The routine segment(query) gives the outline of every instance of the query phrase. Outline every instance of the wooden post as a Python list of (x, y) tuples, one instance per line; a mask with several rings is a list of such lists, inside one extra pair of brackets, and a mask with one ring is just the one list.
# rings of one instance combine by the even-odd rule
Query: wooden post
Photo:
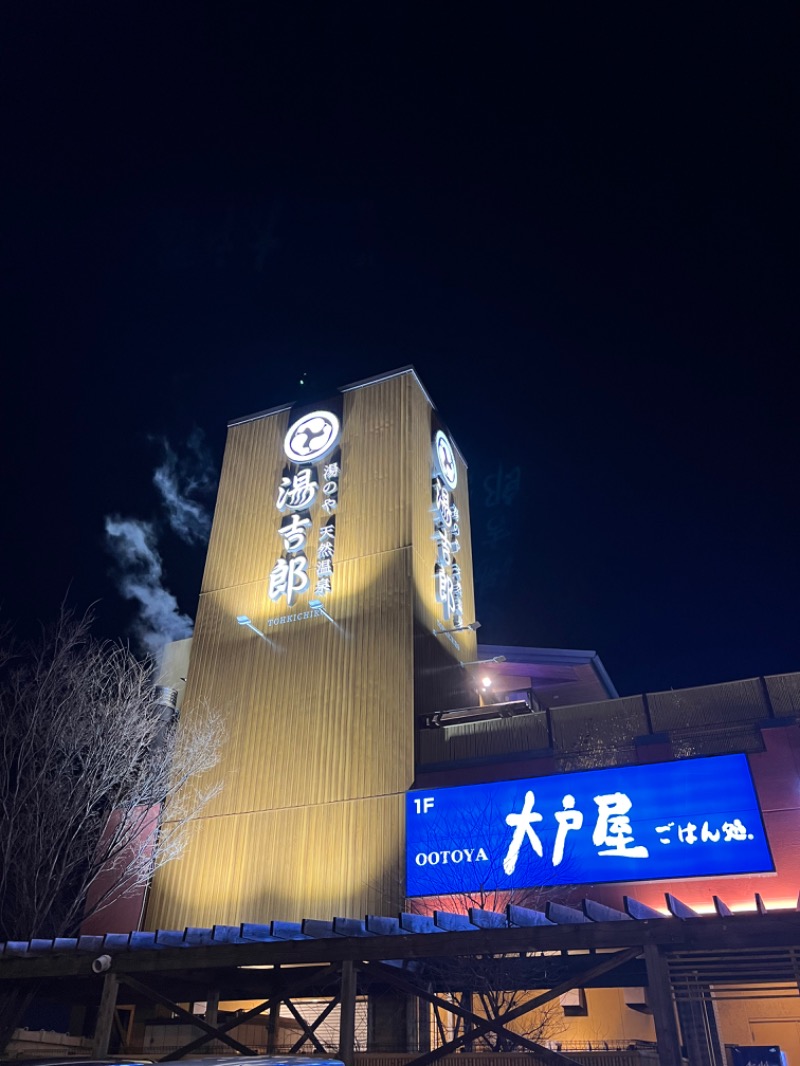
[[(462, 993), (461, 1002), (461, 1006), (470, 1013), (474, 1013), (473, 998), (472, 991), (466, 990)], [(474, 1050), (473, 1042), (471, 1040), (467, 1040), (463, 1047), (464, 1053), (472, 1053)], [(464, 1028), (466, 1029), (467, 1025), (466, 1020), (464, 1022)]]
[(216, 1029), (218, 1025), (218, 1015), (220, 995), (219, 988), (209, 989), (207, 995), (205, 1017), (206, 1023)]
[(276, 1050), (279, 1030), (280, 1008), (280, 1002), (274, 1002), (269, 1010), (267, 1026), (267, 1054), (274, 1055)]
[(417, 1007), (417, 1038), (416, 1047), (411, 1050), (416, 1050), (420, 1053), (425, 1053), (431, 1051), (431, 1004), (421, 998), (416, 998), (414, 1001)]
[(404, 1005), (405, 1009), (406, 1031), (405, 1050), (408, 1052), (418, 1051), (419, 1044), (418, 1025), (418, 1001), (415, 996), (406, 996)]
[(681, 1066), (682, 1061), (679, 1037), (672, 997), (671, 986), (667, 964), (658, 946), (654, 944), (647, 944), (644, 951), (647, 971), (649, 999), (653, 1012), (660, 1066)]
[(356, 983), (356, 971), (354, 962), (346, 959), (342, 964), (341, 976), (339, 1056), (345, 1066), (354, 1066), (355, 1025)]
[(96, 1021), (92, 1053), (92, 1057), (97, 1059), (107, 1057), (115, 1013), (118, 988), (118, 980), (117, 975), (111, 972), (106, 972), (104, 979), (102, 993)]
[[(266, 1051), (268, 1055), (275, 1055), (280, 1027), (280, 1010), (281, 1004), (279, 999), (276, 999), (269, 1008), (266, 1030), (267, 1040), (267, 1044)], [(279, 964), (274, 967), (274, 972), (276, 981), (280, 980), (281, 974), (280, 972), (281, 968)]]

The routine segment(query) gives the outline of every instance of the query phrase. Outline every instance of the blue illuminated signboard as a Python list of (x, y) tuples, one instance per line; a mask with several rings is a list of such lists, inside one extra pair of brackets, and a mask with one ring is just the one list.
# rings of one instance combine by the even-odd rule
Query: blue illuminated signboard
[(600, 883), (768, 872), (774, 868), (746, 755), (732, 755), (599, 770), (408, 793), (406, 803), (407, 855), (407, 896), (442, 895), (486, 889), (508, 890), (546, 885)]

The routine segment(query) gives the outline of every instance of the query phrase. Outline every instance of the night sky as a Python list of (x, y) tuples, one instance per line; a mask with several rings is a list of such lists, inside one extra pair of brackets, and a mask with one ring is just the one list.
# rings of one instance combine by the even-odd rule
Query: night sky
[(229, 419), (286, 402), (323, 399), (341, 385), (413, 363), (469, 464), (481, 639), (487, 643), (596, 649), (621, 694), (800, 670), (797, 384), (797, 25), (790, 5), (550, 5), (33, 2), (0, 12), (2, 135), (2, 433), (4, 482), (1, 611), (26, 634), (53, 616), (65, 595), (79, 608), (96, 601), (98, 635), (127, 637), (136, 609), (118, 593), (120, 572), (106, 546), (104, 519), (116, 515), (154, 523), (166, 584), (183, 612), (194, 615), (204, 556), (203, 542), (185, 543), (171, 530), (152, 477), (170, 445), (175, 472), (194, 454), (196, 481), (183, 487), (209, 509)]

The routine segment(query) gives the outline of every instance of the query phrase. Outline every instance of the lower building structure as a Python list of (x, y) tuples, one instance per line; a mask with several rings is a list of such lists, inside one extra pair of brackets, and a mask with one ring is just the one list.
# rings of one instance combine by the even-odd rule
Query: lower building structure
[[(792, 674), (567, 706), (539, 691), (524, 691), (515, 661), (537, 653), (481, 645), (486, 686), (493, 696), (483, 709), (427, 721), (421, 737), (421, 760), (407, 817), (410, 827), (426, 804), (432, 813), (451, 791), (466, 814), (461, 826), (492, 843), (488, 822), (500, 823), (498, 858), (505, 859), (512, 829), (492, 806), (498, 783), (516, 782), (516, 813), (524, 810), (523, 796), (534, 796), (528, 814), (541, 809), (542, 822), (527, 822), (542, 844), (541, 860), (526, 833), (522, 841), (539, 871), (510, 888), (503, 870), (490, 868), (487, 881), (458, 879), (465, 866), (456, 832), (413, 836), (408, 862), (410, 877), (422, 893), (412, 905), (433, 914), (439, 908), (468, 909), (485, 905), (498, 912), (515, 901), (548, 911), (554, 899), (576, 908), (585, 897), (620, 912), (673, 914), (688, 923), (704, 915), (796, 912), (800, 882), (798, 820), (800, 796), (800, 675)], [(782, 974), (756, 952), (738, 984), (720, 983), (673, 970), (673, 996), (689, 1060), (712, 1063), (730, 1060), (734, 1048), (780, 1046), (790, 1063), (800, 1062), (800, 1004), (796, 971)], [(656, 1038), (646, 989), (589, 988), (564, 998), (563, 1030), (555, 1041), (563, 1047), (616, 1045)], [(552, 868), (553, 826), (547, 835), (547, 817), (566, 812), (563, 797), (579, 796), (582, 789), (584, 823), (564, 836), (598, 827), (587, 816), (598, 793), (632, 800), (623, 815), (626, 842), (648, 852), (630, 860), (607, 854), (592, 863), (581, 850), (570, 865), (567, 847), (557, 868)], [(603, 880), (593, 881), (600, 861), (638, 868), (634, 876), (601, 872)], [(638, 801), (662, 806), (658, 825), (636, 816)], [(671, 874), (648, 876), (649, 865), (668, 856), (677, 860)], [(750, 848), (757, 838), (763, 843), (760, 858), (735, 851)], [(728, 859), (700, 855), (726, 845)], [(652, 797), (648, 787), (665, 791)], [(445, 811), (452, 825), (452, 804)]]
[[(193, 639), (166, 654), (160, 683), (179, 688), (183, 729), (205, 701), (228, 718), (218, 774), (222, 789), (199, 817), (184, 856), (157, 872), (146, 898), (128, 898), (87, 923), (81, 964), (46, 963), (47, 947), (3, 950), (0, 979), (38, 974), (53, 995), (64, 995), (67, 976), (103, 1022), (94, 1050), (108, 1045), (115, 1006), (133, 1009), (127, 1042), (152, 1058), (193, 1048), (189, 1028), (255, 1050), (283, 1048), (395, 1056), (379, 1066), (468, 1056), (516, 1046), (551, 1066), (569, 1059), (615, 1066), (657, 1055), (662, 1065), (734, 1066), (734, 1048), (781, 1047), (791, 1066), (800, 1066), (800, 929), (796, 908), (800, 877), (800, 674), (740, 680), (694, 689), (620, 697), (595, 651), (496, 646), (477, 642), (466, 462), (412, 367), (347, 387), (325, 403), (272, 409), (231, 423)], [(84, 972), (91, 952), (114, 959), (115, 981)]]

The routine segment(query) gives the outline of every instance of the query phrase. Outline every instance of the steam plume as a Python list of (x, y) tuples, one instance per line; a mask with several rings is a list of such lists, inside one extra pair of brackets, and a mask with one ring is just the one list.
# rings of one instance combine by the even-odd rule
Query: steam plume
[(211, 461), (200, 431), (195, 429), (188, 439), (185, 453), (179, 457), (165, 439), (161, 441), (164, 451), (164, 459), (153, 475), (153, 482), (160, 495), (170, 527), (187, 544), (205, 543), (210, 530), (211, 517), (208, 510), (198, 497), (207, 496), (214, 487)]
[(109, 515), (105, 521), (107, 543), (120, 568), (118, 583), (121, 594), (139, 604), (139, 614), (134, 626), (135, 633), (142, 646), (151, 655), (157, 655), (165, 643), (191, 636), (193, 624), (191, 618), (180, 612), (175, 596), (163, 586), (163, 570), (161, 558), (156, 548), (154, 528), (151, 523)]
[[(158, 548), (158, 522), (113, 515), (105, 518), (106, 545), (116, 564), (116, 582), (122, 596), (138, 604), (138, 615), (133, 629), (142, 647), (150, 654), (158, 654), (165, 643), (191, 636), (193, 625), (192, 619), (180, 611), (176, 598), (165, 586), (162, 560)], [(211, 459), (200, 431), (196, 429), (187, 440), (185, 449), (178, 454), (165, 439), (158, 439), (164, 456), (152, 476), (166, 520), (171, 530), (187, 545), (204, 544), (210, 529), (210, 513), (201, 499), (213, 490), (215, 481)]]

